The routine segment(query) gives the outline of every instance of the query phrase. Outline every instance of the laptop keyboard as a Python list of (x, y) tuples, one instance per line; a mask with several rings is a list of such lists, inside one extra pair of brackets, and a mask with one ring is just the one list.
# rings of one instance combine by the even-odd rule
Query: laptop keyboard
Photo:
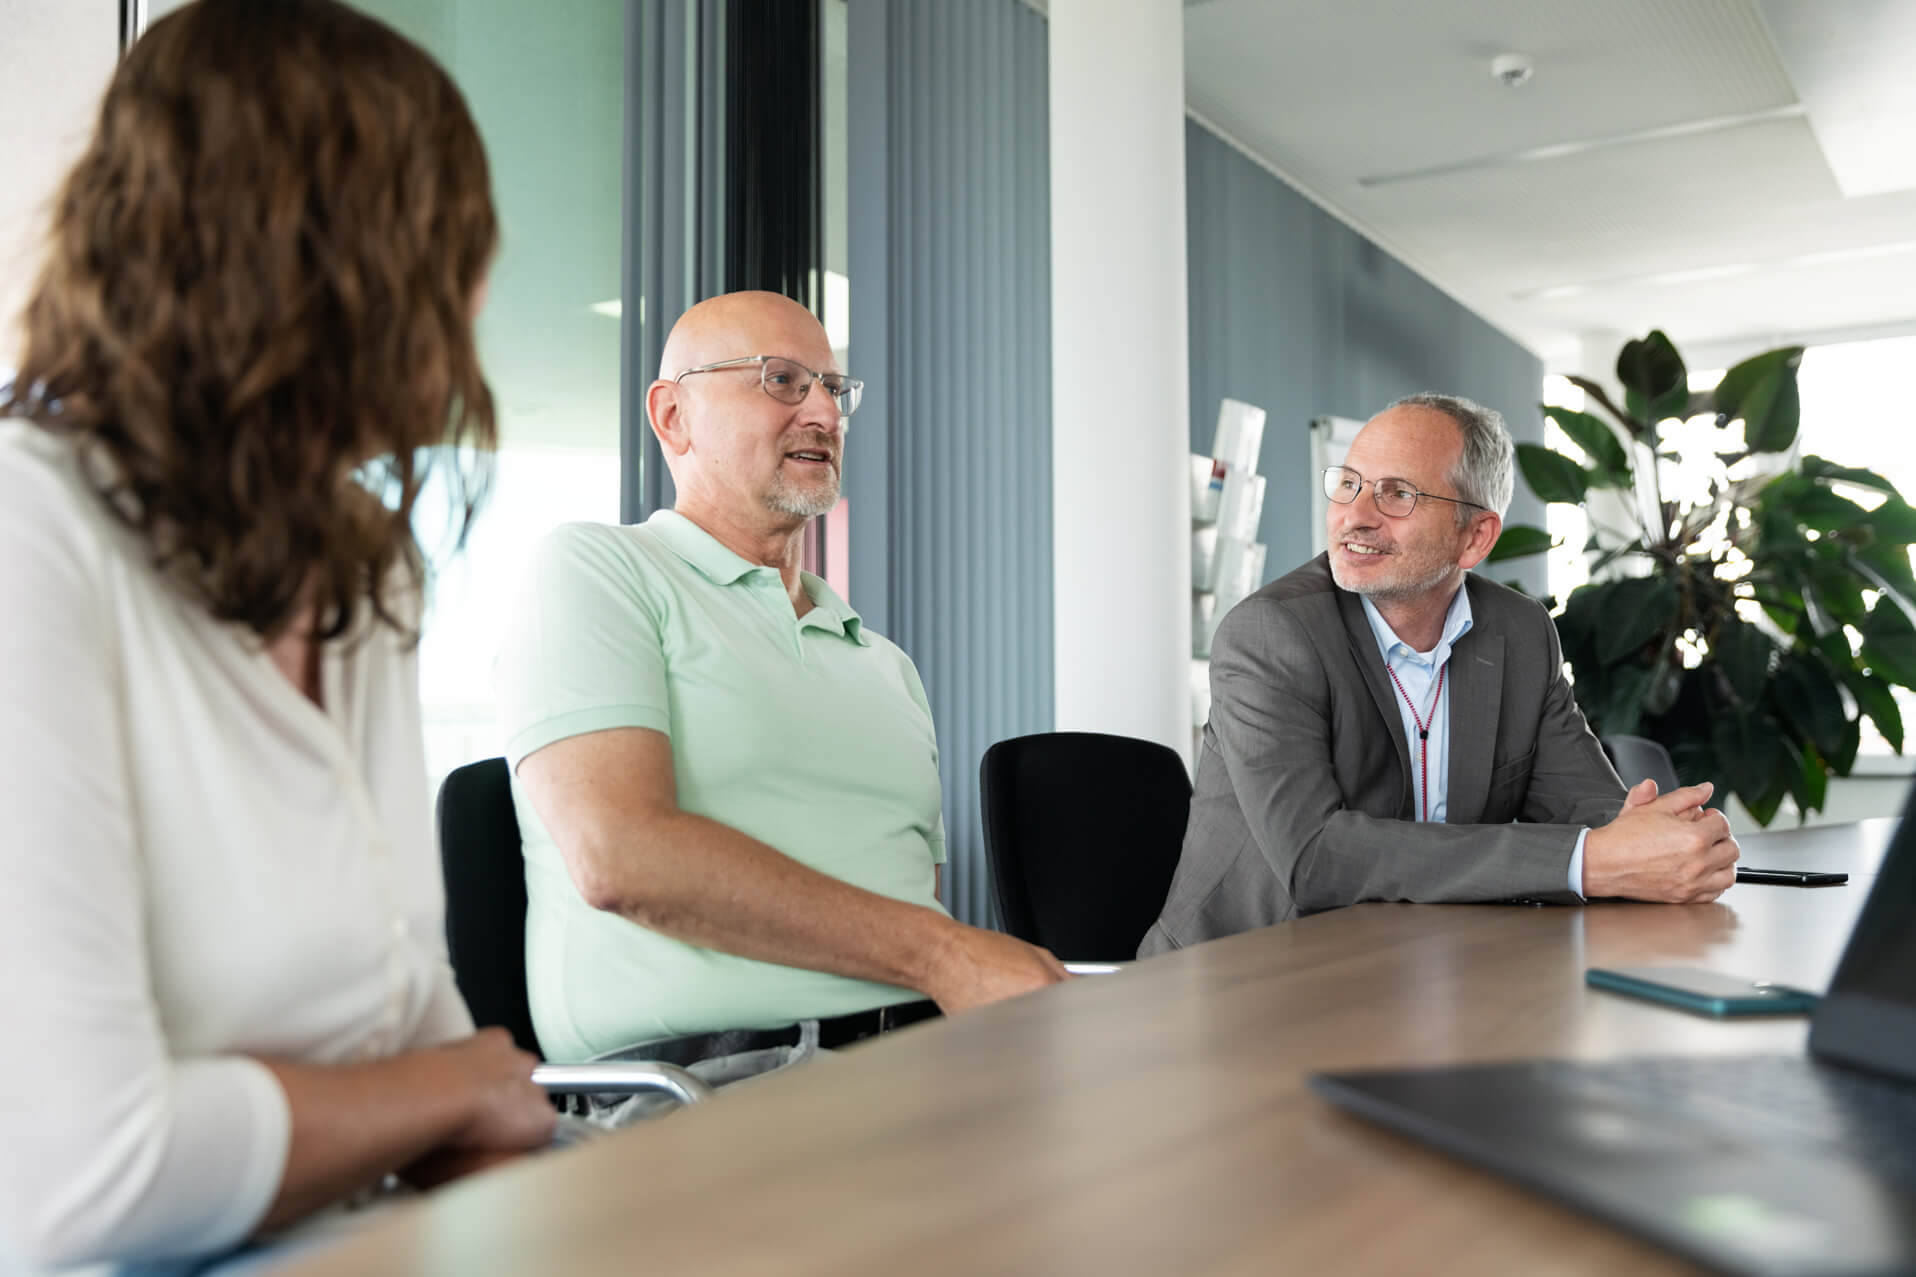
[(1806, 1056), (1642, 1057), (1603, 1062), (1540, 1061), (1539, 1068), (1559, 1084), (1575, 1090), (1603, 1092), (1619, 1100), (1651, 1105), (1675, 1115), (1693, 1115), (1740, 1134), (1776, 1142), (1827, 1148), (1904, 1187), (1916, 1190), (1916, 1088), (1851, 1070), (1814, 1064)]

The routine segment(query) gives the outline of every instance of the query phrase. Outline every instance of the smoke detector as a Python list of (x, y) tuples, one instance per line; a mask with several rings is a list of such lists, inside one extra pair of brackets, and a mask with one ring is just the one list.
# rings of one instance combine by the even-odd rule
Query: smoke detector
[(1534, 63), (1531, 58), (1520, 53), (1511, 52), (1498, 55), (1492, 59), (1490, 67), (1493, 77), (1504, 86), (1511, 88), (1519, 87), (1529, 81), (1534, 73)]

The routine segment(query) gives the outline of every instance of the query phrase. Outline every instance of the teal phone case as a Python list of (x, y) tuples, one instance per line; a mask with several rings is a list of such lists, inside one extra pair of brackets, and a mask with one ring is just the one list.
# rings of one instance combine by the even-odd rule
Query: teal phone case
[(1586, 969), (1585, 980), (1590, 987), (1636, 997), (1697, 1014), (1718, 1018), (1760, 1015), (1768, 1016), (1808, 1014), (1818, 1002), (1815, 994), (1784, 986), (1761, 984), (1701, 969), (1663, 968)]

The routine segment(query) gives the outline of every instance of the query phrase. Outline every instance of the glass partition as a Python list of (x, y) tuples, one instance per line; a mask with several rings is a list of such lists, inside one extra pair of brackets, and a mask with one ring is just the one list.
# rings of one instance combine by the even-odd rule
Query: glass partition
[(506, 610), (512, 603), (530, 546), (554, 525), (571, 520), (618, 522), (620, 489), (620, 379), (624, 4), (502, 5), (489, 0), (359, 0), (358, 7), (394, 26), (438, 57), (465, 93), (488, 150), (503, 239), (478, 327), (482, 357), (497, 400), (501, 442), (492, 494), (461, 556), (448, 554), (444, 494), (428, 491), (415, 524), (436, 568), (421, 648), (421, 691), (431, 783), (461, 763), (500, 753), (490, 671)]

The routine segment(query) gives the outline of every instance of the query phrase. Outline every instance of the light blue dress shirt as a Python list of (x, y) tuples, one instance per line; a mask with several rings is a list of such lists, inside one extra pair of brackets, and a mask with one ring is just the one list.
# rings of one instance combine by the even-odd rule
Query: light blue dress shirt
[[(1443, 822), (1447, 817), (1448, 741), (1450, 686), (1446, 678), (1433, 706), (1431, 697), (1440, 671), (1448, 661), (1455, 643), (1472, 628), (1473, 619), (1466, 588), (1459, 587), (1451, 603), (1438, 644), (1428, 652), (1419, 652), (1398, 637), (1368, 597), (1359, 598), (1388, 670), (1394, 673), (1402, 691), (1395, 696), (1402, 726), (1412, 759), (1413, 806), (1420, 820), (1427, 810), (1430, 821)], [(1581, 897), (1584, 848), (1589, 829), (1580, 830), (1569, 866), (1568, 887)], [(1425, 715), (1429, 724), (1427, 740), (1419, 740), (1418, 715)], [(1421, 749), (1428, 763), (1428, 777), (1419, 775), (1417, 762)]]

